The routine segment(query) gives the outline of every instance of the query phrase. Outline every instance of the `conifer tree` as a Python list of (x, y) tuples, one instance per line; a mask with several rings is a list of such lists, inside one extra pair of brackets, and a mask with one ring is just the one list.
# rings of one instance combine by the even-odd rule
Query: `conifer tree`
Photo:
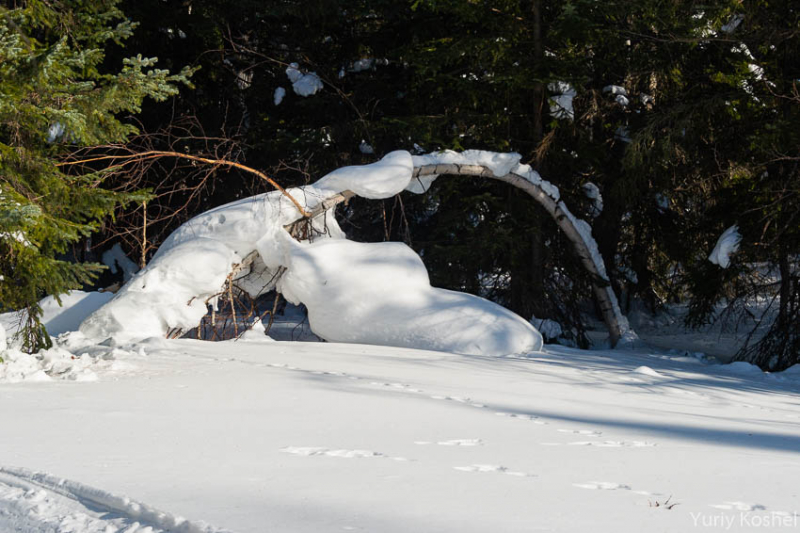
[(174, 75), (154, 67), (156, 59), (136, 56), (125, 59), (122, 65), (110, 66), (105, 63), (107, 47), (118, 46), (131, 35), (135, 25), (117, 8), (118, 0), (65, 0), (58, 2), (23, 0), (12, 3), (13, 8), (0, 7), (0, 310), (27, 309), (22, 345), (30, 352), (52, 344), (41, 322), (38, 300), (46, 294), (57, 296), (81, 287), (99, 271), (101, 265), (76, 263), (68, 259), (69, 246), (88, 235), (121, 204), (146, 198), (141, 194), (118, 194), (103, 188), (104, 172), (73, 176), (58, 166), (62, 157), (77, 147), (125, 141), (137, 128), (123, 120), (123, 114), (137, 113), (144, 98), (162, 100), (177, 92), (177, 83), (188, 83), (189, 69)]

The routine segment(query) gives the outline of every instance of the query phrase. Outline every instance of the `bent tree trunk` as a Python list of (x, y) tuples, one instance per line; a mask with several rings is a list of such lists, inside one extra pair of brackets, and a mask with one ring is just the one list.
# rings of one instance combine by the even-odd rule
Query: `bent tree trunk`
[[(498, 177), (487, 167), (481, 165), (435, 164), (414, 167), (414, 179), (426, 176), (448, 175), (477, 177), (494, 179), (505, 182), (526, 192), (546, 210), (570, 241), (581, 263), (590, 275), (594, 295), (598, 303), (604, 321), (609, 332), (611, 347), (616, 346), (622, 337), (630, 331), (627, 319), (621, 313), (616, 295), (611, 285), (604, 262), (597, 249), (597, 245), (591, 235), (590, 228), (585, 222), (575, 218), (564, 203), (550, 195), (539, 185), (513, 172)], [(354, 195), (349, 190), (328, 199), (311, 213), (311, 218), (318, 216), (337, 204), (345, 201)], [(583, 232), (578, 226), (584, 225)]]

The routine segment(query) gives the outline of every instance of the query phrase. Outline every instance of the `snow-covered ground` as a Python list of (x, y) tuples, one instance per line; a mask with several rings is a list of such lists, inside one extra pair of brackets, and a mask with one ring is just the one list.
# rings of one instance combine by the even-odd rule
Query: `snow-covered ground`
[(93, 367), (98, 379), (92, 382), (67, 381), (0, 383), (0, 531), (36, 532), (209, 531), (262, 532), (378, 531), (382, 532), (689, 531), (699, 527), (712, 531), (797, 530), (800, 524), (797, 484), (800, 464), (800, 372), (767, 375), (746, 364), (708, 366), (693, 358), (629, 351), (586, 351), (550, 346), (527, 357), (496, 358), (363, 345), (261, 341), (249, 339), (216, 343), (188, 340), (154, 340), (110, 349)]

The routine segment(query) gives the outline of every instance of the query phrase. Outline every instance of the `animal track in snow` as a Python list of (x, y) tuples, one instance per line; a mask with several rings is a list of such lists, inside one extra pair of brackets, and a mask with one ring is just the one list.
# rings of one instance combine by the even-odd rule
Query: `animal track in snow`
[(592, 490), (631, 490), (631, 487), (628, 485), (612, 482), (597, 481), (588, 482), (577, 484), (573, 484), (573, 486), (580, 488)]
[(490, 472), (499, 473), (511, 476), (520, 477), (536, 477), (535, 475), (517, 471), (511, 471), (506, 467), (501, 465), (479, 464), (475, 464), (467, 466), (460, 466), (452, 467), (456, 470), (467, 472), (478, 472), (485, 473)]
[(324, 456), (351, 459), (355, 458), (359, 459), (364, 458), (385, 458), (400, 462), (410, 461), (403, 457), (396, 457), (388, 456), (382, 453), (369, 450), (361, 450), (333, 449), (321, 447), (290, 447), (281, 448), (281, 452), (304, 457), (319, 456)]
[(562, 429), (557, 430), (563, 433), (568, 433), (592, 437), (600, 437), (603, 433), (599, 431), (587, 430), (580, 430)]
[(395, 390), (405, 392), (416, 393), (420, 393), (424, 391), (422, 391), (405, 384), (399, 383), (373, 382), (371, 382), (370, 385), (382, 387)]
[(617, 448), (624, 447), (655, 447), (657, 444), (644, 441), (577, 441), (568, 443), (568, 445), (575, 446), (584, 446), (607, 447)]
[(434, 442), (430, 441), (414, 441), (414, 444), (419, 445), (427, 445), (436, 444), (442, 446), (462, 446), (467, 447), (482, 446), (484, 442), (480, 439), (453, 439), (451, 440)]
[(539, 420), (539, 417), (532, 415), (520, 414), (501, 412), (496, 412), (495, 415), (502, 417), (506, 417), (521, 420), (531, 421), (536, 424), (541, 425), (547, 425), (547, 422)]
[(480, 439), (452, 439), (454, 440), (442, 441), (437, 442), (438, 445), (445, 446), (465, 446), (469, 447), (474, 446), (482, 446), (484, 442)]
[(349, 458), (383, 457), (384, 455), (381, 453), (368, 450), (355, 450), (331, 449), (320, 447), (287, 447), (280, 450), (282, 452), (300, 456), (312, 456), (323, 455), (332, 457)]
[(720, 504), (710, 505), (710, 507), (725, 510), (733, 510), (749, 512), (749, 511), (762, 510), (766, 510), (766, 507), (764, 505), (756, 504), (751, 504), (746, 502), (736, 501), (727, 501)]
[[(469, 398), (455, 396), (435, 395), (431, 395), (430, 398), (436, 400), (452, 401), (463, 404), (468, 405), (472, 407), (479, 408), (484, 408), (487, 406), (485, 404), (476, 402)], [(423, 392), (422, 390), (417, 392)]]

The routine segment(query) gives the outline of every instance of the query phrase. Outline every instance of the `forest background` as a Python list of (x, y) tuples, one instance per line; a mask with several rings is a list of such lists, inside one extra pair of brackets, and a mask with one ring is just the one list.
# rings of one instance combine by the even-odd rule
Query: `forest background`
[[(113, 281), (93, 264), (116, 242), (136, 263), (145, 263), (172, 230), (195, 214), (233, 200), (272, 189), (258, 176), (219, 164), (201, 165), (178, 157), (148, 159), (126, 166), (83, 165), (79, 173), (63, 163), (98, 155), (167, 151), (246, 164), (288, 187), (308, 183), (341, 166), (368, 163), (397, 148), (422, 153), (444, 149), (514, 151), (557, 187), (572, 210), (590, 223), (625, 313), (635, 308), (657, 313), (670, 305), (685, 304), (687, 328), (722, 320), (737, 328), (761, 332), (744, 342), (736, 356), (775, 371), (800, 361), (800, 103), (800, 14), (791, 1), (619, 2), (523, 0), (306, 1), (14, 0), (0, 8), (0, 301), (3, 310), (29, 308), (28, 349), (44, 346), (50, 341), (36, 319), (41, 296)], [(404, 240), (423, 257), (434, 285), (484, 295), (527, 318), (549, 318), (563, 325), (558, 341), (587, 347), (587, 331), (596, 317), (589, 280), (565, 237), (539, 205), (506, 184), (461, 178), (437, 181), (427, 194), (376, 202), (354, 199), (340, 211), (344, 229), (357, 241)], [(728, 266), (707, 260), (719, 236), (734, 225), (742, 241)]]

